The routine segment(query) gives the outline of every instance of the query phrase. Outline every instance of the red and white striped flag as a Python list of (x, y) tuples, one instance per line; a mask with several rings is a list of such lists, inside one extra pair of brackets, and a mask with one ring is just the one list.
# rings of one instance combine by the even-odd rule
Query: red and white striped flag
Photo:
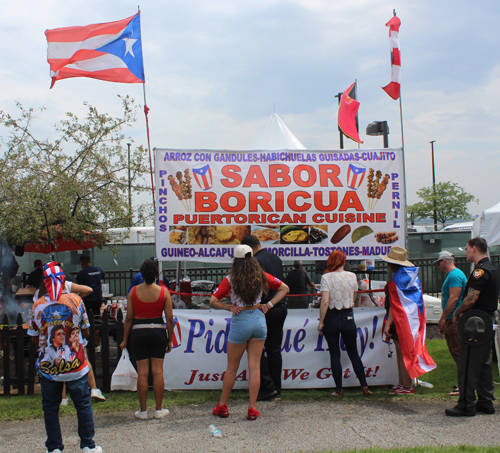
[(391, 82), (386, 86), (381, 88), (391, 97), (396, 100), (400, 97), (401, 67), (401, 57), (399, 43), (399, 29), (401, 22), (397, 16), (394, 16), (390, 21), (385, 24), (389, 27), (389, 39), (391, 51)]

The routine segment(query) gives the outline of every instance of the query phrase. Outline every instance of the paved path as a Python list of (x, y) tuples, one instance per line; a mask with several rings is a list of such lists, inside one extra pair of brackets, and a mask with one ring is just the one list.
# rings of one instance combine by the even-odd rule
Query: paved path
[[(242, 403), (230, 405), (230, 418), (220, 419), (210, 414), (212, 406), (200, 405), (174, 407), (167, 419), (142, 421), (134, 419), (130, 412), (96, 415), (96, 439), (106, 453), (153, 452), (252, 452), (311, 452), (368, 448), (374, 446), (386, 448), (433, 445), (457, 445), (500, 446), (500, 414), (488, 415), (479, 414), (471, 418), (452, 418), (444, 416), (444, 408), (451, 406), (445, 402), (420, 402), (413, 400), (405, 400), (401, 397), (388, 401), (381, 401), (348, 403), (335, 400), (312, 403), (272, 402), (260, 403), (261, 417), (255, 422), (246, 421), (246, 405)], [(45, 431), (42, 420), (21, 422), (8, 422), (0, 424), (0, 450), (4, 452), (44, 452)], [(76, 415), (62, 418), (63, 437), (65, 442), (65, 453), (80, 452), (76, 429)], [(207, 427), (212, 423), (222, 430), (223, 439), (212, 438)]]

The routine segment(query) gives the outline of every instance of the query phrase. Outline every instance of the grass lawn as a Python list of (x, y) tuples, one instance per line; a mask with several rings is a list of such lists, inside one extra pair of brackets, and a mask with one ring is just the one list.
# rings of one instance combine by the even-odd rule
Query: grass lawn
[[(456, 366), (449, 353), (444, 340), (427, 340), (428, 351), (438, 365), (435, 370), (421, 377), (425, 381), (434, 384), (433, 390), (418, 386), (415, 390), (415, 395), (407, 395), (404, 399), (413, 399), (423, 401), (444, 400), (454, 402), (457, 398), (448, 396), (451, 387), (457, 383)], [(5, 397), (0, 395), (0, 421), (15, 420), (24, 420), (43, 417), (41, 395), (25, 396), (14, 395)], [(135, 411), (138, 407), (138, 400), (135, 392), (113, 392), (105, 395), (108, 400), (93, 405), (94, 413), (99, 414), (120, 411)], [(215, 405), (220, 396), (220, 391), (189, 391), (165, 392), (164, 407), (180, 405), (211, 403)], [(283, 390), (282, 395), (282, 401), (293, 402), (316, 401), (329, 399), (332, 389), (310, 389), (306, 390)], [(387, 394), (390, 386), (370, 387), (374, 394), (371, 399), (380, 400), (395, 398)], [(358, 388), (345, 388), (344, 393), (344, 399), (352, 401), (362, 400), (366, 402), (366, 397), (362, 396)], [(230, 401), (247, 401), (248, 395), (247, 390), (236, 390), (231, 393)], [(404, 450), (408, 452), (441, 452), (462, 451), (455, 449), (431, 448), (427, 449)], [(61, 415), (75, 414), (76, 412), (71, 402), (67, 407), (61, 407)], [(495, 382), (499, 381), (498, 367), (494, 363), (493, 370), (493, 378)], [(474, 452), (500, 452), (500, 449), (488, 449), (466, 450)], [(149, 391), (148, 407), (154, 407), (153, 392)], [(495, 397), (500, 398), (500, 386), (495, 392)], [(362, 450), (371, 453), (387, 450), (376, 450)], [(402, 450), (397, 450), (389, 450), (396, 453)]]

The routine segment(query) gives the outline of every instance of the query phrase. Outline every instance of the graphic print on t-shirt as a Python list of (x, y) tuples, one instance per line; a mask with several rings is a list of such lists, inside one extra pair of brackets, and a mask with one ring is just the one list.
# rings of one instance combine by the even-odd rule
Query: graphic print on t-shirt
[(65, 381), (77, 379), (88, 372), (88, 365), (84, 350), (81, 328), (88, 328), (88, 320), (83, 303), (76, 295), (63, 294), (58, 302), (50, 301), (45, 297), (38, 300), (33, 306), (33, 315), (30, 325), (30, 334), (35, 335), (39, 334), (39, 342), (40, 350), (36, 366), (46, 379)]

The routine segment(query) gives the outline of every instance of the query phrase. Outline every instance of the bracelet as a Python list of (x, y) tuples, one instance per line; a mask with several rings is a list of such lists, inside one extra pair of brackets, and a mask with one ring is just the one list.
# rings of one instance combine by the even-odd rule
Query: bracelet
[(267, 305), (270, 309), (274, 307), (274, 305), (269, 301), (267, 304)]

